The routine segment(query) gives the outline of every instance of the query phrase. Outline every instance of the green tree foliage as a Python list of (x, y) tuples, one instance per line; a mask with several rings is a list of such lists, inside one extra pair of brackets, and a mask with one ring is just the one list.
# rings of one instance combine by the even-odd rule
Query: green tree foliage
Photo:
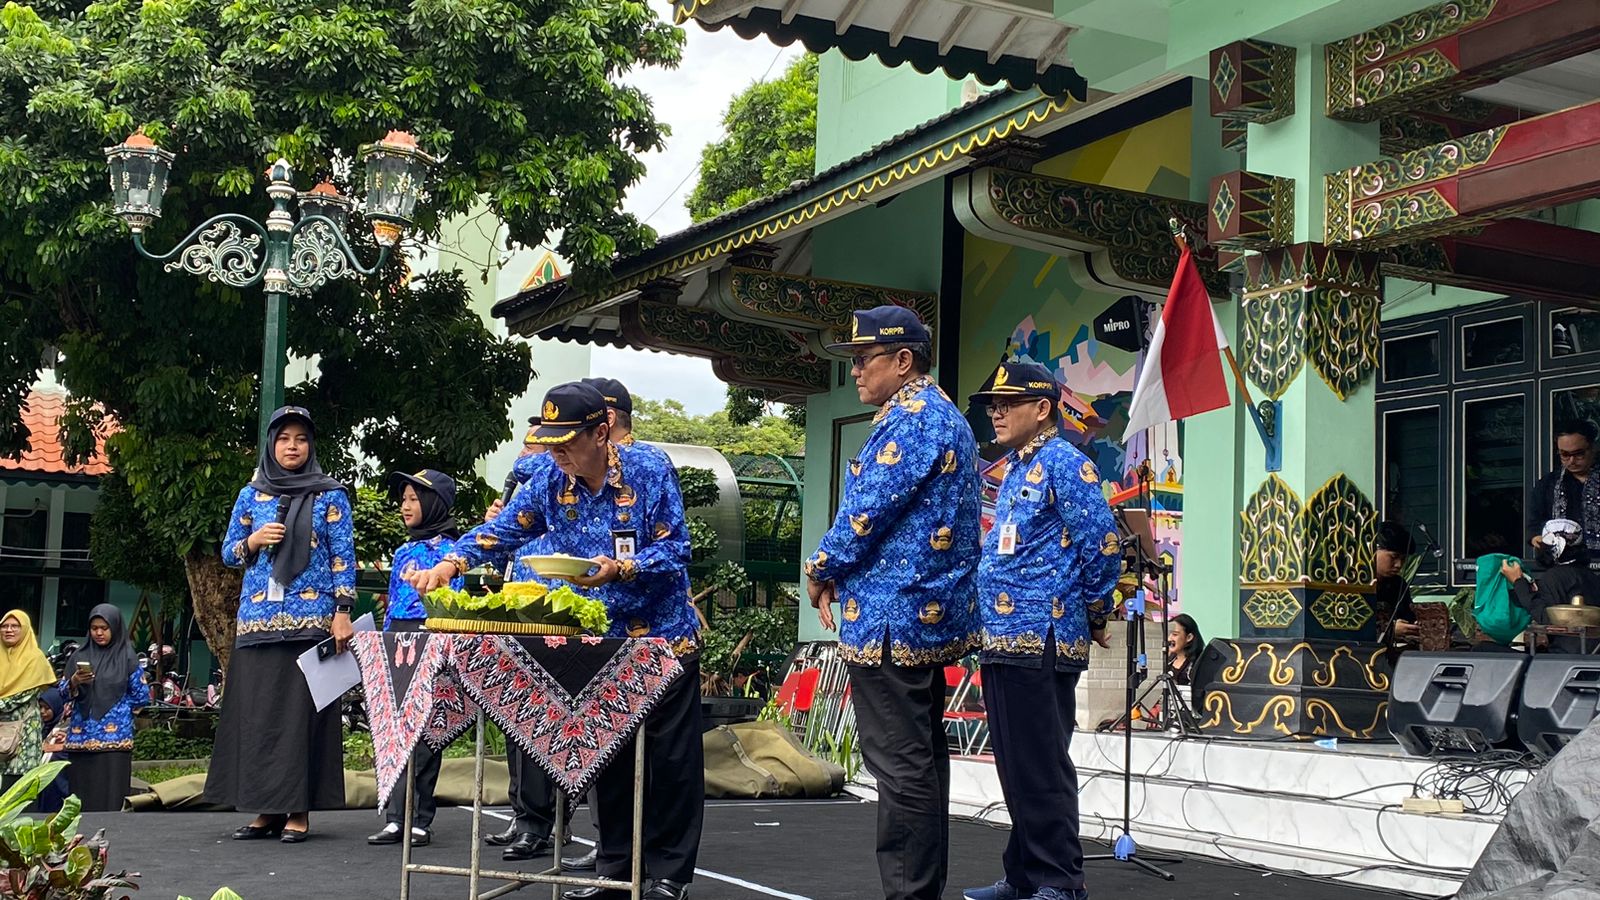
[(410, 539), (400, 514), (398, 503), (390, 499), (386, 490), (372, 486), (362, 486), (357, 489), (353, 507), (353, 527), (361, 561), (366, 562), (391, 556), (395, 550)]
[[(27, 444), (19, 407), (49, 347), (61, 352), (56, 375), (77, 399), (64, 422), (68, 447), (82, 455), (107, 417), (118, 424), (107, 445), (146, 528), (127, 538), (144, 551), (182, 555), (201, 628), (224, 661), (231, 643), (238, 580), (217, 561), (217, 546), (234, 493), (251, 477), (263, 315), (260, 290), (238, 291), (141, 261), (110, 211), (102, 150), (140, 128), (178, 153), (162, 217), (145, 237), (153, 248), (170, 247), (192, 226), (217, 213), (265, 214), (257, 174), (281, 154), (301, 172), (301, 190), (340, 168), (336, 156), (399, 126), (415, 133), (424, 149), (441, 157), (416, 218), (425, 235), (481, 198), (509, 225), (509, 240), (533, 246), (555, 231), (580, 283), (602, 276), (613, 255), (644, 248), (654, 234), (620, 209), (623, 192), (643, 174), (639, 153), (660, 147), (664, 131), (644, 94), (618, 77), (637, 65), (675, 65), (683, 37), (640, 0), (78, 0), (0, 6), (0, 238), (0, 454), (14, 454)], [(492, 335), (466, 307), (466, 284), (454, 273), (415, 278), (398, 258), (373, 279), (337, 282), (289, 306), (290, 353), (317, 361), (318, 375), (289, 393), (318, 419), (318, 453), (329, 471), (349, 481), (424, 464), (459, 473), (510, 435), (504, 412), (529, 379), (528, 349)], [(365, 260), (376, 252), (357, 218), (350, 235)], [(373, 472), (356, 468), (357, 450), (376, 460)]]
[(751, 425), (776, 412), (796, 428), (803, 431), (806, 426), (806, 407), (803, 403), (779, 404), (768, 391), (729, 385), (727, 389), (727, 402), (726, 407), (730, 421), (737, 425)]
[(817, 57), (807, 53), (792, 63), (779, 79), (755, 83), (733, 98), (722, 118), (726, 137), (703, 148), (698, 182), (685, 202), (693, 220), (698, 222), (784, 189), (797, 180), (808, 179), (814, 174), (817, 103)]
[(639, 440), (709, 446), (728, 454), (768, 454), (784, 456), (802, 455), (804, 450), (804, 431), (782, 417), (766, 415), (749, 425), (735, 425), (726, 409), (707, 415), (690, 415), (678, 400), (655, 401), (634, 397), (633, 431)]

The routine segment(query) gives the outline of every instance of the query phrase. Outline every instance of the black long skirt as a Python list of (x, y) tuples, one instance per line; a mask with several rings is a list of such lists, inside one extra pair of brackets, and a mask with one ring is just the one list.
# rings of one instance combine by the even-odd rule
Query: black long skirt
[(120, 811), (131, 789), (132, 751), (85, 751), (66, 753), (69, 791), (79, 798), (84, 812)]
[(335, 703), (318, 713), (296, 658), (316, 643), (312, 640), (237, 647), (232, 654), (213, 756), (208, 771), (204, 796), (208, 801), (252, 813), (276, 815), (345, 807), (340, 707)]

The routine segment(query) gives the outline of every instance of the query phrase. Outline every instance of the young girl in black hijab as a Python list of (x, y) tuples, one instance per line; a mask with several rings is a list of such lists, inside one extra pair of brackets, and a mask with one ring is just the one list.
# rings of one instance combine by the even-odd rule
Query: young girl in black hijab
[(67, 773), (70, 790), (79, 797), (84, 811), (119, 811), (130, 789), (133, 742), (133, 712), (150, 704), (150, 693), (136, 655), (127, 636), (120, 608), (108, 603), (92, 608), (87, 642), (69, 659), (62, 685), (73, 701), (73, 712), (66, 724), (65, 750), (69, 763)]
[(349, 616), (356, 598), (356, 566), (351, 507), (346, 487), (323, 473), (316, 459), (313, 425), (306, 409), (286, 406), (272, 415), (266, 450), (254, 480), (238, 494), (221, 552), (226, 565), (245, 568), (234, 644), (214, 754), (208, 773), (205, 798), (258, 816), (232, 834), (237, 841), (277, 837), (286, 844), (306, 840), (310, 810), (344, 807), (342, 736), (337, 704), (318, 712), (295, 660), (308, 649), (332, 635), (341, 653), (353, 630)]

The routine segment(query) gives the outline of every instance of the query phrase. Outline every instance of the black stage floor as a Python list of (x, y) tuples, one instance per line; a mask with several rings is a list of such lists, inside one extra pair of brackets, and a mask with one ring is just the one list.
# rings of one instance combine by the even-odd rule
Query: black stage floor
[[(312, 815), (313, 838), (300, 845), (228, 841), (227, 834), (248, 818), (234, 813), (125, 813), (85, 815), (84, 830), (107, 829), (111, 866), (140, 872), (138, 900), (171, 900), (180, 894), (205, 900), (220, 886), (230, 886), (246, 900), (394, 898), (398, 892), (399, 847), (368, 847), (363, 838), (380, 824), (376, 812), (348, 811)], [(846, 799), (835, 801), (708, 801), (699, 874), (690, 894), (697, 900), (754, 900), (763, 896), (807, 900), (872, 900), (879, 892), (873, 848), (876, 807)], [(1089, 889), (1095, 898), (1137, 897), (1143, 900), (1293, 897), (1297, 900), (1370, 900), (1383, 894), (1340, 884), (1280, 876), (1191, 858), (1171, 866), (1178, 880), (1164, 883), (1123, 863), (1099, 862), (1088, 864)], [(985, 825), (952, 822), (951, 880), (944, 897), (959, 898), (963, 887), (992, 883), (999, 875), (999, 858), (1008, 834)], [(440, 809), (432, 846), (415, 850), (417, 862), (467, 865), (470, 809)], [(466, 898), (466, 879), (417, 876), (411, 897), (423, 900)], [(550, 897), (548, 886), (531, 886), (510, 896), (538, 900)], [(586, 810), (576, 816), (580, 836), (590, 835)], [(485, 832), (504, 828), (504, 819), (485, 816)], [(486, 847), (485, 864), (503, 866), (495, 849)]]

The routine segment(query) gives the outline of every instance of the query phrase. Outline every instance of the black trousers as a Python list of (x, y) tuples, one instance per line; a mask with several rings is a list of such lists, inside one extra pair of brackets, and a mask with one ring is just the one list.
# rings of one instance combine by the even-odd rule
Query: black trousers
[(509, 792), (516, 830), (520, 834), (531, 834), (542, 839), (553, 833), (556, 801), (556, 788), (547, 773), (513, 741), (507, 740), (507, 759), (509, 774)]
[(1078, 784), (1069, 749), (1075, 721), (1075, 690), (1081, 673), (1055, 671), (1055, 641), (1051, 639), (1039, 669), (1010, 663), (983, 663), (984, 698), (997, 771), (1013, 827), (1002, 859), (1007, 881), (1026, 897), (1044, 886), (1073, 891), (1084, 889), (1083, 852), (1079, 834)]
[(942, 667), (901, 667), (886, 663), (879, 667), (848, 665), (848, 674), (864, 762), (878, 783), (877, 858), (884, 897), (888, 900), (939, 900), (946, 883), (948, 870), (950, 761), (943, 719), (946, 686)]
[[(435, 793), (442, 762), (442, 754), (434, 751), (423, 742), (419, 741), (412, 753), (411, 767), (415, 772), (415, 784), (412, 827), (430, 829), (437, 810)], [(390, 795), (385, 808), (385, 819), (387, 823), (404, 826), (406, 773), (402, 773), (400, 780)]]
[[(693, 880), (702, 831), (705, 792), (699, 662), (697, 658), (684, 661), (682, 675), (666, 690), (644, 724), (646, 760), (642, 868), (647, 876), (687, 884)], [(597, 873), (608, 877), (626, 877), (631, 865), (634, 743), (630, 739), (596, 780), (598, 840)]]

